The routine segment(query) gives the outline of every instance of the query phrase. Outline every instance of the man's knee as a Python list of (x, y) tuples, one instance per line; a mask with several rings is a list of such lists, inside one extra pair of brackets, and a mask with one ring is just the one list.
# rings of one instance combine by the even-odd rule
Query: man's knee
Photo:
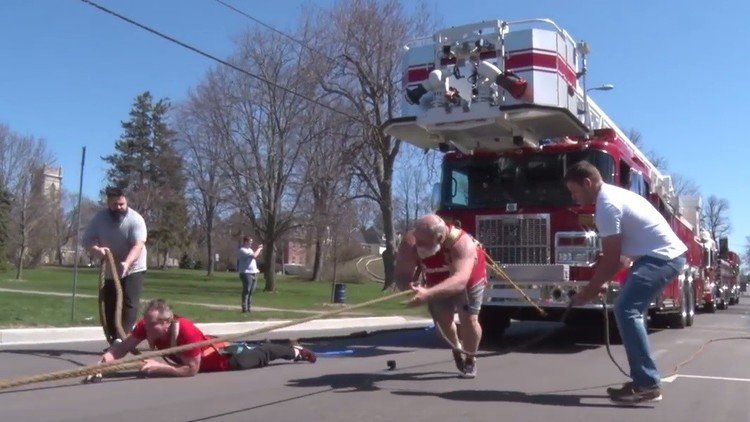
[(433, 316), (437, 324), (444, 328), (451, 327), (454, 321), (454, 312), (442, 309), (444, 310), (436, 310), (433, 312)]
[(638, 309), (634, 304), (627, 301), (622, 300), (618, 300), (615, 305), (613, 312), (617, 320), (623, 321), (629, 319), (634, 319), (638, 318), (642, 316), (641, 312)]

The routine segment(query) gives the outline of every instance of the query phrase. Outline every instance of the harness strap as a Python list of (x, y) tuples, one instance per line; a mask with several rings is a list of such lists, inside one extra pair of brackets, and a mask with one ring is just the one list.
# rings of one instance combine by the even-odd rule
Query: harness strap
[(442, 249), (446, 250), (450, 250), (456, 243), (463, 233), (463, 231), (451, 225), (451, 227), (448, 234), (442, 245)]
[(203, 350), (201, 355), (203, 359), (204, 358), (211, 355), (215, 353), (220, 353), (220, 349), (226, 348), (227, 347), (231, 345), (231, 343), (227, 342), (218, 342), (220, 343), (215, 343), (213, 344), (209, 347)]

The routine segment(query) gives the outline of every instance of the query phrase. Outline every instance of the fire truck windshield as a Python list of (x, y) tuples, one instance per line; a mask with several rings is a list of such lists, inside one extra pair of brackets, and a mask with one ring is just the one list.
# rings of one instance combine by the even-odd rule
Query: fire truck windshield
[(519, 207), (550, 206), (574, 206), (573, 201), (562, 180), (568, 167), (581, 160), (587, 160), (596, 166), (602, 174), (604, 181), (610, 183), (614, 181), (615, 166), (613, 158), (605, 152), (592, 150), (561, 153), (542, 153), (495, 156), (470, 156), (459, 158), (447, 158), (443, 165), (443, 178), (441, 186), (441, 206), (448, 208), (484, 208), (501, 207), (505, 208), (507, 204), (515, 204)]

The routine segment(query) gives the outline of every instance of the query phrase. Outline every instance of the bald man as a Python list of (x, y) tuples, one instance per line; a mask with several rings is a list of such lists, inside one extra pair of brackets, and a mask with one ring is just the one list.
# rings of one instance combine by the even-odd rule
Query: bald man
[[(481, 247), (473, 237), (461, 229), (449, 225), (440, 217), (434, 214), (429, 214), (421, 218), (415, 223), (415, 227), (404, 235), (398, 249), (395, 272), (396, 284), (400, 290), (413, 289), (414, 295), (408, 305), (417, 306), (426, 303), (435, 322), (453, 344), (460, 345), (468, 352), (473, 353), (477, 351), (482, 333), (478, 318), (487, 281), (485, 255)], [(463, 378), (475, 378), (477, 373), (476, 359), (472, 356), (464, 356), (455, 350), (453, 354), (456, 366)], [(417, 267), (424, 276), (426, 286), (411, 286)], [(455, 312), (459, 315), (460, 330), (456, 329), (454, 318)]]

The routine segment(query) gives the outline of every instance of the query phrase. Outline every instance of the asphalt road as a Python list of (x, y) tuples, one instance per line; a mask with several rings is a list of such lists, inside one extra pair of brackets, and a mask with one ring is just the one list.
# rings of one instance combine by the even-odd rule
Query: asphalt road
[[(138, 379), (132, 373), (106, 379), (101, 384), (83, 385), (72, 379), (0, 391), (0, 421), (126, 421), (143, 420), (170, 421), (400, 421), (577, 421), (750, 421), (750, 341), (744, 339), (721, 341), (706, 345), (701, 353), (680, 369), (679, 375), (665, 380), (663, 402), (631, 408), (615, 405), (606, 398), (604, 387), (626, 381), (613, 366), (600, 342), (586, 331), (548, 323), (514, 323), (501, 344), (483, 346), (476, 380), (458, 379), (449, 352), (431, 330), (412, 330), (310, 342), (309, 347), (321, 353), (317, 363), (281, 363), (255, 370), (200, 375), (187, 379)], [(664, 330), (651, 333), (652, 348), (664, 377), (668, 377), (676, 365), (692, 356), (708, 339), (750, 336), (750, 297), (743, 297), (743, 303), (713, 314), (698, 314), (694, 327), (682, 330)], [(0, 348), (0, 379), (71, 368), (95, 362), (103, 344), (87, 343)], [(521, 350), (507, 350), (544, 334), (549, 334), (543, 341)], [(616, 359), (625, 365), (625, 356), (620, 345), (612, 347)], [(393, 359), (398, 363), (394, 371), (387, 370), (386, 361)]]

